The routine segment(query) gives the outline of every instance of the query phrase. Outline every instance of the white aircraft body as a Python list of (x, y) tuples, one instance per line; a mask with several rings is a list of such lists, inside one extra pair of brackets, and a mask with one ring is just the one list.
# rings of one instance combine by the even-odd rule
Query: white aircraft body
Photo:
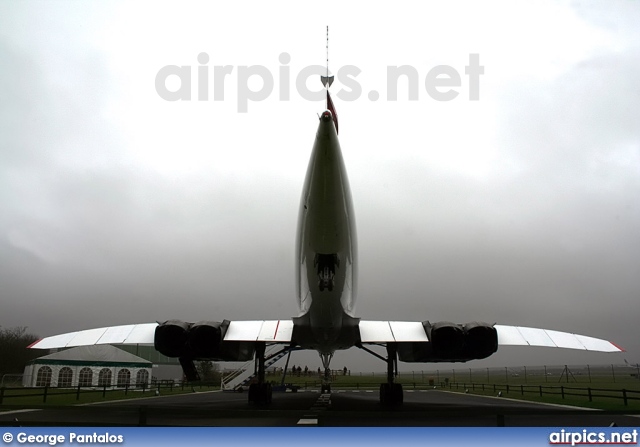
[[(202, 321), (194, 323), (172, 320), (161, 323), (136, 324), (87, 330), (48, 337), (33, 344), (32, 348), (49, 349), (98, 344), (149, 344), (164, 355), (179, 358), (187, 379), (198, 380), (194, 360), (243, 361), (255, 359), (257, 382), (249, 388), (249, 401), (271, 402), (271, 385), (264, 380), (266, 345), (282, 344), (281, 353), (295, 349), (310, 349), (319, 351), (325, 370), (322, 392), (330, 392), (330, 360), (336, 350), (358, 347), (385, 361), (387, 365), (387, 381), (380, 386), (380, 399), (383, 404), (397, 404), (402, 402), (402, 386), (394, 382), (398, 360), (406, 362), (461, 362), (488, 357), (497, 351), (499, 345), (540, 346), (607, 352), (621, 352), (621, 348), (610, 342), (595, 338), (550, 330), (473, 322), (465, 324), (445, 322), (367, 321), (356, 318), (355, 305), (357, 286), (357, 250), (355, 220), (347, 175), (338, 139), (335, 111), (327, 92), (328, 109), (321, 114), (301, 198), (296, 246), (296, 280), (299, 315), (291, 319), (243, 321)], [(386, 346), (386, 358), (369, 349), (370, 345)]]

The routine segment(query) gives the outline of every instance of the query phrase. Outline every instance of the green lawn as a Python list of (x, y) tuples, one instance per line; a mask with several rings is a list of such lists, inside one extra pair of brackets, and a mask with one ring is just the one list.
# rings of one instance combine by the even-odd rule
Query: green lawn
[(0, 407), (0, 411), (26, 407), (33, 408), (48, 406), (58, 406), (84, 404), (97, 402), (139, 398), (156, 396), (156, 390), (162, 396), (189, 393), (195, 391), (205, 391), (220, 390), (219, 385), (195, 385), (194, 389), (188, 386), (183, 387), (177, 386), (171, 388), (167, 387), (147, 389), (143, 392), (141, 389), (125, 391), (121, 389), (112, 390), (94, 389), (82, 389), (78, 395), (77, 389), (51, 388), (47, 389), (45, 398), (45, 388), (15, 388), (5, 389)]
[[(607, 410), (640, 411), (640, 401), (632, 398), (640, 399), (640, 381), (633, 377), (612, 379), (607, 377), (591, 377), (591, 382), (571, 379), (567, 384), (566, 379), (538, 377), (517, 377), (493, 375), (489, 377), (489, 381), (475, 381), (481, 377), (472, 377), (473, 383), (468, 381), (470, 375), (458, 375), (457, 385), (449, 380), (451, 386), (444, 384), (445, 374), (440, 376), (441, 382), (437, 382), (437, 376), (417, 372), (400, 374), (395, 380), (403, 385), (405, 390), (416, 389), (438, 389), (455, 392), (468, 392), (472, 394), (495, 396), (501, 391), (503, 397), (532, 401), (578, 406)], [(352, 375), (336, 375), (332, 383), (332, 389), (376, 389), (387, 379), (385, 374), (357, 373)], [(318, 388), (321, 382), (317, 375), (311, 376), (287, 376), (286, 382), (308, 388)], [(627, 389), (627, 406), (624, 405), (622, 389)], [(591, 388), (592, 401), (589, 401), (587, 388)], [(544, 395), (540, 396), (540, 386)], [(561, 395), (564, 390), (564, 399)]]
[[(525, 400), (621, 411), (640, 412), (640, 401), (632, 398), (640, 399), (640, 381), (633, 377), (619, 377), (615, 379), (606, 377), (590, 377), (590, 383), (585, 377), (571, 378), (569, 382), (558, 377), (492, 375), (488, 376), (472, 375), (473, 382), (469, 382), (470, 375), (457, 374), (455, 383), (451, 380), (452, 376), (443, 374), (438, 375), (416, 372), (399, 374), (396, 381), (403, 384), (405, 390), (418, 389), (438, 389), (456, 392), (495, 396), (502, 391), (502, 397)], [(82, 389), (78, 397), (77, 389), (48, 388), (45, 402), (44, 388), (8, 388), (4, 390), (0, 411), (17, 408), (83, 404), (95, 402), (155, 396), (156, 389), (138, 390), (122, 390)], [(386, 374), (362, 373), (355, 373), (351, 375), (335, 375), (332, 382), (332, 389), (377, 389), (386, 379)], [(288, 375), (284, 381), (306, 388), (319, 388), (321, 381), (317, 374), (304, 376)], [(193, 392), (190, 386), (175, 386), (171, 388), (163, 386), (158, 392), (162, 395), (182, 394)], [(195, 385), (195, 391), (219, 390), (219, 385)], [(279, 384), (282, 376), (267, 376), (267, 380)], [(628, 400), (626, 407), (622, 398), (622, 389), (627, 389)], [(592, 389), (592, 399), (590, 403), (587, 393), (588, 386)], [(543, 387), (543, 396), (539, 395), (539, 386)], [(564, 398), (559, 394), (564, 390)]]

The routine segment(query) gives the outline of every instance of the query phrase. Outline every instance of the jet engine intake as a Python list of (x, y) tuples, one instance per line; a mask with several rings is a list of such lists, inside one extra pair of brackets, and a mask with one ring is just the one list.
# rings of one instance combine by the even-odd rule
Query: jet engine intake
[(462, 325), (449, 322), (440, 322), (432, 323), (425, 321), (423, 326), (430, 342), (404, 342), (398, 343), (398, 355), (400, 360), (406, 362), (464, 362), (488, 357), (497, 351), (498, 345), (497, 332), (493, 326), (483, 322), (473, 322)]
[(454, 359), (460, 357), (464, 349), (465, 343), (465, 333), (463, 328), (459, 325), (449, 322), (437, 322), (432, 324), (426, 322), (422, 324), (427, 332), (427, 335), (433, 347), (434, 354), (439, 357), (447, 359)]
[(252, 359), (255, 351), (254, 343), (246, 341), (224, 341), (224, 336), (230, 322), (201, 321), (196, 323), (189, 323), (178, 320), (169, 320), (158, 325), (155, 331), (154, 340), (155, 349), (168, 357), (176, 357), (195, 360), (200, 359), (230, 361), (246, 361)]
[(179, 320), (169, 320), (160, 324), (159, 324), (155, 331), (154, 338), (154, 346), (157, 351), (168, 357), (181, 357), (185, 351), (185, 348), (190, 324)]
[(487, 323), (477, 322), (466, 323), (464, 328), (465, 334), (465, 352), (473, 359), (482, 359), (488, 357), (497, 351), (498, 347), (498, 341), (497, 332), (495, 328)]

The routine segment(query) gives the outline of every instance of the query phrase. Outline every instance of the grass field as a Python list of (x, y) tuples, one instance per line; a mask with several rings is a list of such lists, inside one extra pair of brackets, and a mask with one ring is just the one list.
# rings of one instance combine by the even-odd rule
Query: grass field
[[(501, 397), (609, 410), (640, 412), (640, 381), (633, 371), (623, 370), (614, 371), (610, 366), (558, 368), (497, 368), (482, 370), (454, 370), (418, 371), (399, 374), (395, 381), (403, 384), (405, 390), (416, 389), (438, 389), (455, 392), (495, 396), (501, 392)], [(55, 405), (73, 405), (104, 401), (154, 396), (158, 390), (161, 395), (179, 394), (193, 392), (190, 385), (169, 387), (164, 384), (160, 389), (135, 390), (81, 389), (68, 389), (48, 388), (45, 393), (44, 388), (7, 388), (1, 391), (0, 409), (31, 408)], [(346, 389), (377, 389), (386, 379), (386, 375), (378, 373), (356, 373), (345, 375), (340, 371), (333, 376), (332, 386), (333, 390)], [(289, 374), (284, 381), (304, 388), (315, 389), (320, 387), (321, 379), (315, 374), (298, 376)], [(195, 384), (195, 391), (215, 390), (220, 389), (218, 384)], [(266, 378), (278, 385), (282, 379), (282, 375), (271, 375)], [(626, 406), (623, 397), (625, 392), (627, 399)], [(591, 401), (589, 397), (589, 387), (591, 392)]]
[(156, 396), (156, 390), (161, 396), (189, 393), (196, 391), (203, 391), (220, 390), (220, 385), (196, 384), (192, 387), (185, 385), (184, 387), (180, 386), (146, 389), (144, 392), (140, 389), (126, 391), (122, 389), (81, 389), (79, 393), (77, 389), (57, 388), (48, 388), (45, 393), (45, 388), (9, 388), (4, 390), (0, 411), (23, 407), (36, 408), (46, 406), (55, 406), (74, 405), (117, 400)]
[[(614, 378), (592, 375), (589, 382), (586, 377), (570, 377), (568, 383), (564, 375), (548, 376), (540, 375), (536, 376), (488, 375), (458, 374), (454, 383), (451, 379), (453, 375), (438, 375), (420, 372), (398, 374), (396, 381), (403, 384), (405, 390), (414, 389), (437, 389), (455, 392), (494, 396), (501, 392), (502, 397), (532, 401), (560, 404), (607, 410), (640, 411), (640, 381), (632, 376)], [(332, 384), (332, 389), (376, 389), (387, 379), (385, 374), (357, 373), (353, 375), (335, 375)], [(288, 376), (285, 381), (306, 388), (315, 388), (320, 386), (320, 379), (315, 376)], [(625, 405), (622, 390), (626, 390), (627, 405)], [(591, 402), (589, 398), (589, 387), (591, 391)]]

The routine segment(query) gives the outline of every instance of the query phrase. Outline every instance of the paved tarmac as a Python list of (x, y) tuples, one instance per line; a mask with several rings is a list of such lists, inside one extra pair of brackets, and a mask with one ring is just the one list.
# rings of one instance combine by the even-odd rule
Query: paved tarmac
[(321, 395), (316, 389), (294, 393), (274, 393), (272, 405), (257, 405), (247, 403), (247, 393), (199, 392), (183, 395), (165, 396), (78, 406), (50, 407), (29, 411), (0, 411), (0, 425), (45, 426), (251, 426), (259, 427), (314, 426), (364, 426), (553, 426), (609, 426), (612, 422), (619, 426), (640, 426), (640, 417), (630, 415), (540, 404), (536, 403), (434, 390), (405, 390), (403, 405), (392, 408), (383, 407), (378, 403), (378, 391), (352, 390), (338, 390), (329, 395)]

